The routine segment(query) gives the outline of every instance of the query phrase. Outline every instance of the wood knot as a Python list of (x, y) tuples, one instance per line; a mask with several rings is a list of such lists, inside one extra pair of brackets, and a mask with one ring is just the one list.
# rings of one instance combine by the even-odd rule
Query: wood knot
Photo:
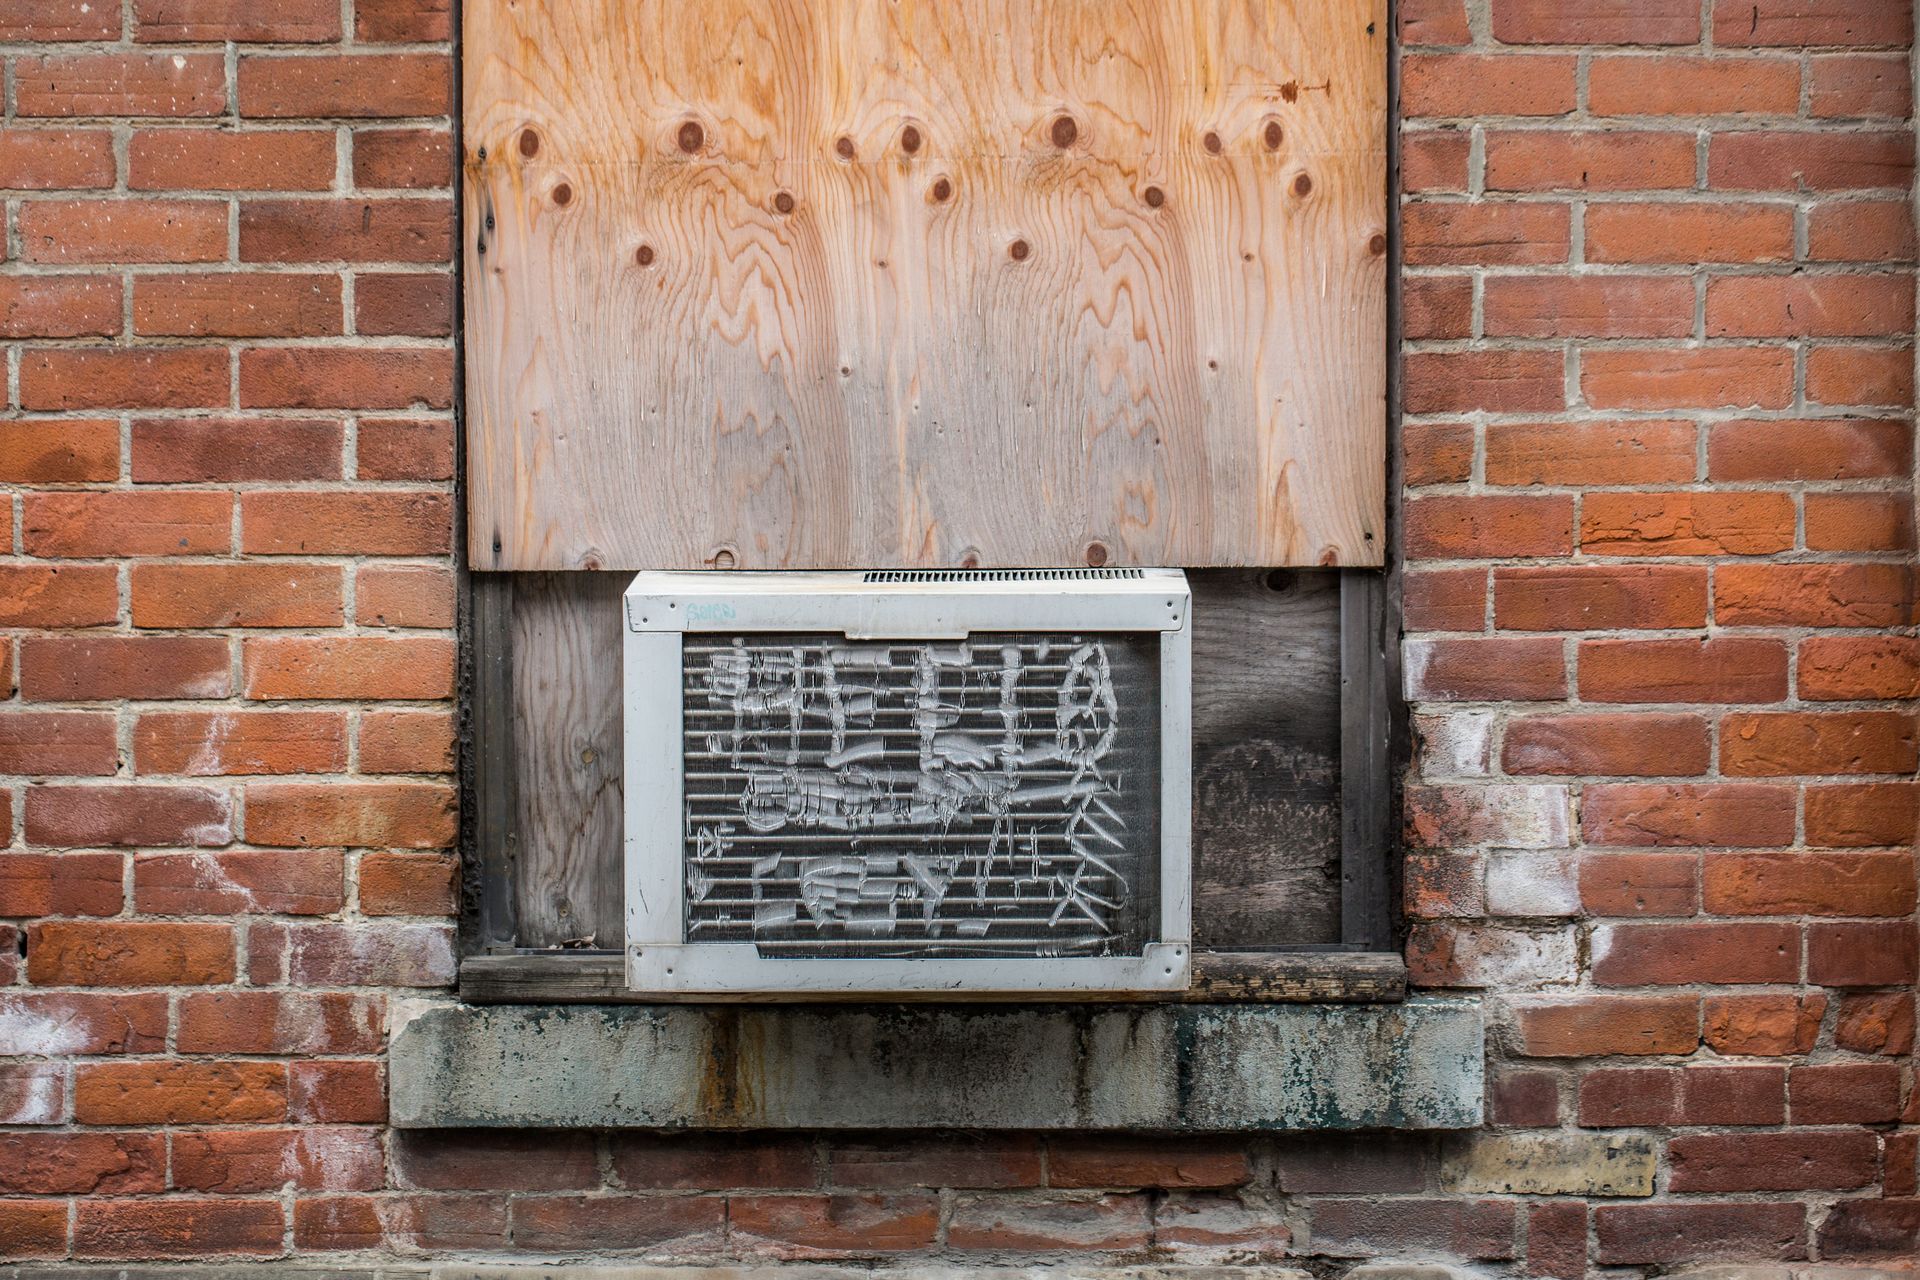
[(1385, 234), (1376, 232), (1370, 238), (1368, 242), (1369, 253), (1374, 256), (1379, 256), (1385, 253), (1387, 246), (1387, 240)]
[(857, 148), (850, 136), (842, 135), (834, 142), (834, 150), (842, 159), (851, 160), (857, 156)]
[(541, 146), (541, 140), (537, 132), (532, 127), (522, 131), (518, 140), (518, 148), (521, 155), (530, 159), (537, 155)]
[(1162, 207), (1165, 201), (1165, 193), (1158, 185), (1150, 185), (1143, 191), (1143, 199), (1148, 206), (1156, 209)]
[(1205, 150), (1211, 154), (1219, 154), (1222, 149), (1222, 142), (1218, 133), (1210, 130), (1203, 135), (1202, 144)]
[(697, 121), (687, 120), (680, 125), (677, 134), (677, 144), (684, 153), (692, 154), (700, 150), (704, 144), (704, 129)]
[(1096, 540), (1088, 544), (1085, 551), (1085, 559), (1088, 566), (1097, 568), (1104, 566), (1107, 562), (1109, 554), (1108, 549), (1103, 542)]
[(711, 562), (714, 568), (720, 570), (726, 570), (731, 569), (735, 566), (736, 558), (734, 551), (728, 547), (722, 546), (715, 550), (711, 558)]
[(1011, 244), (1008, 251), (1011, 258), (1017, 262), (1024, 261), (1030, 256), (1031, 248), (1028, 242), (1024, 239), (1016, 239)]
[(1313, 182), (1309, 174), (1303, 172), (1296, 176), (1292, 184), (1293, 193), (1299, 197), (1306, 197), (1313, 190)]
[(1077, 124), (1071, 116), (1063, 114), (1055, 118), (1050, 127), (1049, 136), (1055, 146), (1063, 150), (1071, 147), (1077, 139)]
[(980, 564), (980, 558), (976, 552), (968, 551), (958, 560), (958, 567), (964, 570), (973, 570), (978, 568)]
[(899, 140), (902, 150), (910, 154), (916, 153), (922, 145), (922, 135), (916, 126), (909, 124), (902, 129)]
[(652, 265), (656, 258), (655, 248), (648, 244), (640, 244), (635, 253), (635, 262), (643, 268)]
[(1284, 132), (1282, 126), (1276, 121), (1270, 121), (1265, 124), (1262, 135), (1264, 143), (1269, 150), (1279, 150), (1284, 140)]
[(952, 197), (952, 185), (949, 179), (943, 176), (937, 179), (931, 188), (931, 196), (935, 202), (944, 203)]
[(555, 187), (550, 196), (556, 205), (563, 207), (569, 204), (573, 197), (573, 191), (569, 183), (562, 182)]
[(773, 199), (773, 204), (776, 211), (783, 215), (792, 213), (795, 207), (794, 197), (788, 192), (783, 190), (776, 193)]

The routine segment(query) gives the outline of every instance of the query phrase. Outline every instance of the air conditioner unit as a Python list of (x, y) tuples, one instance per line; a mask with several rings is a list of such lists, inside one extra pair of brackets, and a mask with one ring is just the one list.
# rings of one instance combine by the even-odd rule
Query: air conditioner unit
[(635, 990), (666, 995), (831, 997), (844, 993), (919, 995), (1143, 994), (1184, 990), (1190, 971), (1190, 606), (1184, 575), (1173, 569), (640, 573), (625, 594), (626, 970)]

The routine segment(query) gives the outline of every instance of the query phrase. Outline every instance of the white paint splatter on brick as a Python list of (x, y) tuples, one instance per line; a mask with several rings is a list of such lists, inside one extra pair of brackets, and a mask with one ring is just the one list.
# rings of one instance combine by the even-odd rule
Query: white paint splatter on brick
[(1580, 902), (1575, 862), (1570, 854), (1502, 851), (1490, 855), (1486, 864), (1486, 896), (1489, 913), (1502, 916), (1558, 916), (1579, 914)]
[(1486, 776), (1490, 772), (1492, 731), (1495, 717), (1490, 712), (1463, 712), (1445, 715), (1423, 716), (1416, 720), (1422, 746), (1421, 757), (1422, 773), (1429, 778)]
[(85, 1052), (91, 1038), (87, 1028), (70, 1019), (64, 1019), (27, 1008), (17, 1002), (0, 999), (0, 1056), (64, 1056)]
[(65, 1088), (68, 1068), (63, 1064), (47, 1063), (24, 1063), (0, 1066), (0, 1125), (57, 1125), (65, 1122)]

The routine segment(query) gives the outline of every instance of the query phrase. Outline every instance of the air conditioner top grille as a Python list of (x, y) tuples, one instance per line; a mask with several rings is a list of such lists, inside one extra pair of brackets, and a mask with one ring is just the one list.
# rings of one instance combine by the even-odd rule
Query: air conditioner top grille
[(1159, 686), (1157, 633), (1004, 632), (975, 634), (964, 643), (873, 640), (818, 633), (686, 636), (682, 653), (685, 934), (687, 942), (752, 942), (763, 955), (957, 957), (1139, 954), (1158, 923)]
[(866, 584), (909, 583), (1016, 582), (1116, 579), (1137, 580), (1146, 576), (1140, 568), (1067, 568), (1060, 569), (895, 570), (866, 571), (861, 579)]

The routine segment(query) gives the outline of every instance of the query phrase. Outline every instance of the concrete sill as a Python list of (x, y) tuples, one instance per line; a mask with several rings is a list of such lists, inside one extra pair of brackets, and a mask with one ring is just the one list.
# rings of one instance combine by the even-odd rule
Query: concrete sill
[(953, 1129), (1218, 1131), (1476, 1127), (1482, 1122), (1484, 1023), (1477, 1000), (1417, 997), (1398, 1004), (919, 1005), (915, 1006), (415, 1005), (396, 1018), (389, 1053), (392, 1124), (402, 1128), (477, 1127), (720, 1129)]

